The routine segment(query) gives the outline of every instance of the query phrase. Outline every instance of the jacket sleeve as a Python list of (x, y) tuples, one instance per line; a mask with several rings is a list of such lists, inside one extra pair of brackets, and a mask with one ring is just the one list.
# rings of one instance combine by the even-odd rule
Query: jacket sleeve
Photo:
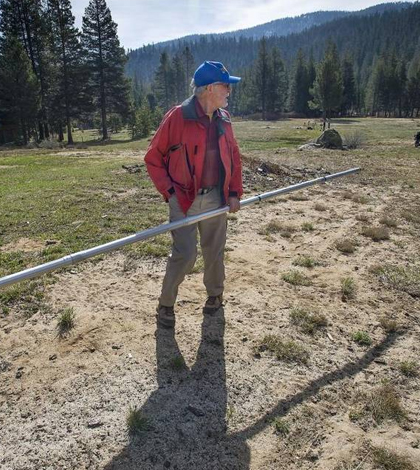
[(169, 191), (173, 188), (173, 185), (166, 168), (164, 158), (167, 154), (170, 147), (173, 143), (171, 140), (171, 129), (175, 116), (176, 108), (171, 108), (164, 117), (159, 127), (150, 143), (145, 156), (145, 161), (148, 173), (156, 188), (163, 196), (167, 200), (168, 200), (173, 191)]
[(233, 148), (232, 151), (232, 171), (231, 178), (229, 186), (229, 196), (241, 198), (243, 193), (242, 174), (242, 165), (240, 153), (239, 148), (234, 135), (231, 127)]

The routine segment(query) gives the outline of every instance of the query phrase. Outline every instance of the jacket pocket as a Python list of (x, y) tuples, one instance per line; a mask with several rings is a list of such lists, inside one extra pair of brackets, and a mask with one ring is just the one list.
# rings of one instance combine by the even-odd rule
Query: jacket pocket
[(168, 174), (175, 185), (184, 190), (189, 190), (194, 186), (193, 177), (193, 171), (186, 147), (184, 144), (180, 144), (173, 146), (169, 149), (166, 160)]

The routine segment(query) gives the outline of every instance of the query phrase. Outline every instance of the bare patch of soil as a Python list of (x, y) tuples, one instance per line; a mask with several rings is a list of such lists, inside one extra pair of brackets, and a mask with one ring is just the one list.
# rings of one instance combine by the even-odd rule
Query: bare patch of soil
[(15, 242), (0, 246), (0, 251), (7, 252), (14, 252), (18, 251), (27, 252), (32, 252), (41, 250), (45, 248), (45, 242), (26, 238), (20, 238)]

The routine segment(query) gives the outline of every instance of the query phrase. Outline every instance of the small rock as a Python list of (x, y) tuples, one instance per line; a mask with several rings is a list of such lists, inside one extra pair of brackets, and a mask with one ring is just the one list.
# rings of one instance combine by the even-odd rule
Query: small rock
[(56, 360), (57, 359), (57, 355), (56, 354), (52, 354), (54, 355), (49, 356), (49, 360), (52, 361)]
[(313, 462), (319, 459), (319, 455), (317, 451), (313, 450), (311, 450), (307, 453), (306, 458), (306, 459)]
[(45, 243), (46, 246), (54, 245), (58, 243), (56, 240), (46, 240)]
[(10, 362), (6, 361), (1, 361), (0, 364), (0, 372), (5, 372), (10, 370), (12, 364)]
[(205, 414), (201, 409), (195, 406), (190, 404), (189, 406), (188, 404), (187, 410), (194, 414), (195, 416), (200, 417), (204, 416)]
[(23, 367), (19, 367), (16, 373), (15, 377), (18, 379), (20, 379), (23, 375)]
[(87, 423), (87, 427), (91, 429), (97, 428), (103, 426), (104, 424), (103, 422), (99, 421), (91, 421)]
[(117, 350), (121, 349), (122, 346), (120, 345), (112, 345), (112, 349)]

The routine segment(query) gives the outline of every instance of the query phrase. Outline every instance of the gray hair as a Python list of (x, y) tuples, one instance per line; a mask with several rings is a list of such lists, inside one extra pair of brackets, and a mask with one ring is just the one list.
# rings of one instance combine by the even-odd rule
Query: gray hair
[(192, 89), (194, 96), (198, 97), (198, 96), (202, 95), (205, 90), (206, 90), (206, 86), (196, 86), (194, 79), (192, 79), (190, 85), (190, 86)]

